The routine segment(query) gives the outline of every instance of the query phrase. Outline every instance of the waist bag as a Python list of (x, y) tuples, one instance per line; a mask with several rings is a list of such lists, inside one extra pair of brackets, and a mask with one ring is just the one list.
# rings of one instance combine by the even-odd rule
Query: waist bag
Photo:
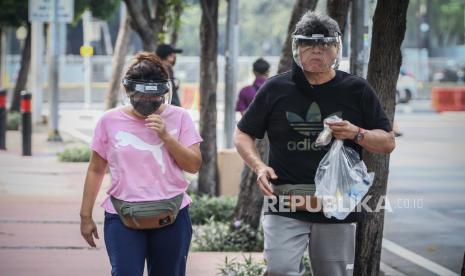
[(312, 208), (313, 211), (318, 211), (317, 208), (320, 208), (318, 197), (314, 196), (315, 192), (315, 184), (289, 184), (275, 185), (271, 184), (275, 195), (281, 200), (282, 196), (289, 197), (288, 206), (293, 209), (300, 211), (310, 211), (309, 208)]
[(163, 200), (139, 202), (129, 202), (121, 200), (111, 196), (112, 203), (123, 223), (126, 227), (134, 229), (154, 229), (164, 227), (174, 223), (183, 199), (183, 193), (182, 193), (172, 198)]

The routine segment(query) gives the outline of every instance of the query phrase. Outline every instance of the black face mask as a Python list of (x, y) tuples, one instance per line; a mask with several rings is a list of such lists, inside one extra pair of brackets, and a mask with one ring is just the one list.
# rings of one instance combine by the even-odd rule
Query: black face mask
[(135, 110), (142, 115), (146, 117), (151, 114), (152, 114), (157, 111), (164, 101), (164, 97), (160, 100), (156, 101), (140, 100), (136, 101), (133, 97), (130, 97), (130, 101)]

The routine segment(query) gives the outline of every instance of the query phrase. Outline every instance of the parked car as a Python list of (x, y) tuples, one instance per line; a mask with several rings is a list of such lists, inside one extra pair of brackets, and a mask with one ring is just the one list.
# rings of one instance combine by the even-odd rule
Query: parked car
[(407, 103), (413, 99), (417, 97), (417, 85), (416, 80), (411, 73), (409, 73), (401, 68), (400, 72), (396, 87), (396, 103)]

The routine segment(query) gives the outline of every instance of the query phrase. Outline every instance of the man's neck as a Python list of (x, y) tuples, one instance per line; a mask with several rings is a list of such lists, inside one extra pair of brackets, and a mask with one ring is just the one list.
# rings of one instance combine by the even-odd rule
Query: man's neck
[(164, 65), (170, 67), (172, 67), (172, 64), (167, 60), (161, 60)]
[(337, 72), (333, 69), (328, 70), (330, 71), (322, 72), (308, 72), (304, 70), (303, 71), (304, 74), (308, 82), (312, 85), (319, 85), (328, 82), (334, 78)]

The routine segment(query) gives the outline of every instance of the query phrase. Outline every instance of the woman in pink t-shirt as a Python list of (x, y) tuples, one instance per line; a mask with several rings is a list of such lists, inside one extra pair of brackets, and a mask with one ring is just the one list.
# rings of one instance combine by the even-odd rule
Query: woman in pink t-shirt
[[(91, 247), (95, 247), (94, 237), (98, 238), (97, 228), (92, 218), (92, 210), (105, 173), (108, 169), (111, 175), (111, 185), (107, 192), (108, 196), (101, 205), (105, 209), (104, 238), (112, 269), (112, 275), (127, 275), (134, 276), (143, 275), (145, 261), (147, 261), (148, 275), (184, 275), (187, 257), (192, 234), (192, 227), (188, 210), (188, 206), (191, 201), (186, 192), (188, 184), (183, 175), (183, 170), (194, 174), (199, 170), (202, 160), (199, 145), (202, 141), (188, 112), (182, 108), (170, 105), (169, 80), (168, 74), (158, 57), (151, 53), (143, 52), (136, 54), (123, 79), (123, 85), (132, 104), (106, 111), (96, 125), (91, 145), (92, 154), (85, 182), (81, 211), (81, 234)], [(162, 228), (139, 230), (125, 226), (115, 210), (111, 198), (127, 202), (151, 202), (173, 198), (183, 193), (182, 201), (175, 222)]]

